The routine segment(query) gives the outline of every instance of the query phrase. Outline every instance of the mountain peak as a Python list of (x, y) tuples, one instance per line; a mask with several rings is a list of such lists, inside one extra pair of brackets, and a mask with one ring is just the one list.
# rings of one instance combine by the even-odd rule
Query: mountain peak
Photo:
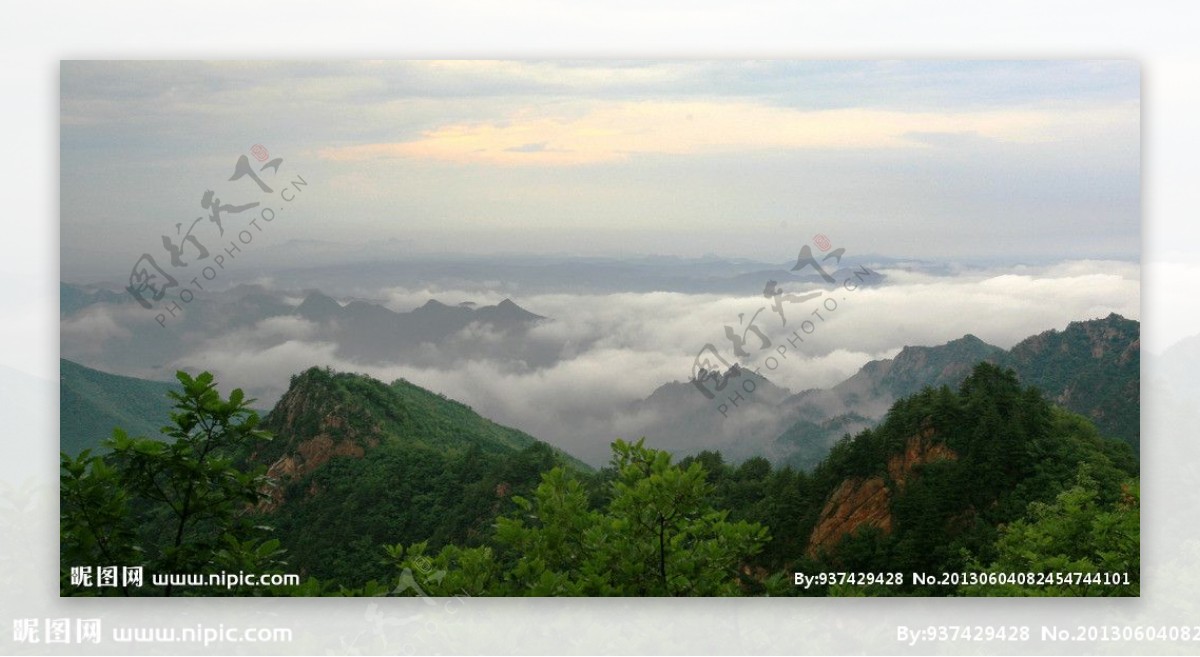
[(318, 291), (310, 291), (304, 300), (296, 309), (296, 313), (306, 318), (319, 320), (334, 316), (342, 311), (342, 306), (333, 298)]
[(520, 323), (540, 320), (545, 318), (523, 308), (507, 297), (495, 306), (486, 306), (475, 310), (475, 316), (481, 320), (504, 323)]
[(987, 343), (973, 334), (966, 334), (962, 337), (954, 339), (938, 346), (904, 346), (894, 360), (899, 364), (914, 358), (919, 358), (923, 360), (932, 355), (951, 355), (956, 356), (965, 352), (972, 355), (978, 355), (980, 360), (1003, 350)]
[(1072, 327), (1105, 326), (1136, 326), (1137, 322), (1130, 320), (1115, 312), (1110, 312), (1106, 317), (1072, 322), (1068, 324), (1068, 330)]
[(450, 307), (445, 304), (435, 299), (431, 299), (417, 309), (420, 310), (427, 310), (447, 308)]

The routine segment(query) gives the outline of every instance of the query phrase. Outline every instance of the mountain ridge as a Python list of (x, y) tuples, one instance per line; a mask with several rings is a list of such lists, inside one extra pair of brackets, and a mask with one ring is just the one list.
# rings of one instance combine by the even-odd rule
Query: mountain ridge
[[(956, 388), (980, 361), (1012, 368), (1023, 383), (1037, 386), (1055, 403), (1091, 419), (1104, 435), (1121, 439), (1138, 451), (1140, 324), (1113, 313), (1105, 317), (1070, 322), (1064, 330), (1050, 329), (1021, 340), (1009, 350), (987, 343), (971, 332), (937, 346), (906, 345), (894, 357), (869, 361), (848, 378), (828, 388), (813, 388), (794, 393), (759, 376), (755, 391), (723, 416), (715, 403), (699, 394), (691, 383), (676, 381), (661, 385), (632, 408), (654, 420), (645, 431), (646, 435), (680, 454), (717, 449), (737, 458), (759, 455), (803, 469), (812, 468), (838, 439), (879, 422), (896, 400), (916, 393), (927, 386)], [(1037, 355), (1052, 351), (1055, 357), (1042, 364)], [(664, 403), (676, 399), (677, 410)], [(728, 437), (725, 444), (718, 443), (721, 435)]]
[(290, 550), (290, 564), (304, 575), (358, 584), (387, 577), (388, 569), (380, 559), (379, 545), (428, 540), (433, 547), (452, 542), (469, 544), (485, 534), (499, 511), (511, 505), (512, 495), (529, 495), (543, 472), (559, 464), (587, 474), (592, 469), (577, 459), (525, 433), (490, 421), (461, 403), (400, 379), (388, 384), (367, 376), (314, 367), (292, 377), (288, 391), (261, 423), (275, 438), (242, 456), (243, 463), (267, 467), (266, 499), (256, 510), (263, 524), (270, 524)]
[[(1097, 486), (1098, 498), (1110, 505), (1126, 494), (1125, 483), (1139, 474), (1136, 458), (1126, 443), (1101, 437), (1086, 418), (1051, 404), (1036, 387), (1020, 384), (1013, 370), (984, 362), (975, 366), (956, 391), (945, 387), (927, 389), (896, 401), (879, 426), (840, 441), (811, 475), (818, 496), (798, 522), (807, 538), (804, 556), (823, 570), (842, 568), (865, 572), (953, 572), (966, 566), (963, 554), (968, 551), (990, 562), (997, 531), (1081, 480)], [(910, 581), (900, 588), (926, 595), (939, 594)]]

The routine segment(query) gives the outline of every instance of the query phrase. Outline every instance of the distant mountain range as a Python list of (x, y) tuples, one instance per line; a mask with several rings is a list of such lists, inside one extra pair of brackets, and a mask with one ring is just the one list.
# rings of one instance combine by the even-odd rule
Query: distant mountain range
[[(527, 310), (507, 298), (495, 305), (478, 306), (468, 300), (452, 306), (433, 299), (408, 312), (397, 312), (375, 302), (358, 299), (340, 301), (318, 290), (306, 290), (299, 299), (284, 291), (271, 290), (259, 285), (245, 284), (220, 292), (196, 296), (185, 308), (186, 318), (166, 318), (170, 331), (154, 320), (155, 313), (131, 304), (129, 295), (102, 288), (64, 284), (60, 284), (60, 309), (63, 325), (62, 356), (107, 370), (135, 373), (150, 379), (172, 377), (176, 368), (170, 364), (189, 354), (201, 339), (262, 326), (263, 321), (295, 318), (295, 322), (281, 322), (279, 331), (265, 330), (256, 332), (254, 348), (262, 350), (285, 343), (299, 333), (311, 339), (336, 344), (339, 358), (364, 363), (409, 363), (446, 365), (456, 358), (489, 357), (535, 366), (549, 364), (556, 356), (523, 339), (526, 331), (545, 318)], [(473, 326), (489, 333), (489, 340), (480, 340), (468, 329)], [(441, 350), (424, 348), (453, 343), (452, 349)]]
[(75, 285), (60, 283), (60, 317), (67, 317), (86, 307), (99, 303), (116, 304), (123, 304), (132, 302), (132, 297), (124, 292), (119, 292), (102, 287)]
[[(743, 371), (742, 376), (755, 379), (755, 392), (725, 417), (688, 382), (662, 384), (649, 397), (626, 408), (641, 431), (656, 445), (683, 455), (717, 449), (734, 461), (762, 455), (777, 463), (811, 469), (839, 438), (876, 425), (894, 401), (927, 387), (957, 386), (977, 363), (986, 361), (1014, 369), (1022, 383), (1039, 387), (1052, 402), (1091, 419), (1103, 435), (1123, 440), (1137, 452), (1140, 440), (1140, 328), (1138, 322), (1114, 314), (1102, 319), (1073, 322), (1063, 331), (1051, 330), (1023, 340), (1007, 352), (970, 334), (939, 346), (906, 346), (893, 358), (869, 362), (851, 377), (836, 386), (793, 393), (760, 376)], [(254, 286), (242, 286), (222, 302), (221, 315), (236, 315), (240, 308), (299, 317), (337, 332), (363, 356), (438, 337), (476, 322), (493, 327), (500, 335), (511, 333), (509, 343), (520, 343), (521, 330), (543, 319), (508, 300), (494, 306), (448, 305), (433, 300), (405, 314), (360, 300), (342, 304), (320, 292), (310, 292), (297, 306), (288, 304)], [(169, 385), (110, 375), (63, 360), (63, 447), (72, 450), (95, 444), (117, 425), (143, 432), (155, 432), (169, 405), (161, 399)]]
[[(288, 283), (296, 289), (317, 288), (337, 297), (354, 295), (357, 290), (390, 288), (401, 281), (411, 289), (461, 289), (463, 282), (498, 281), (498, 290), (510, 295), (573, 292), (578, 294), (665, 291), (687, 293), (740, 294), (748, 290), (761, 289), (767, 279), (786, 284), (816, 283), (821, 279), (809, 271), (790, 272), (795, 261), (765, 261), (714, 256), (692, 257), (658, 256), (612, 257), (513, 255), (415, 255), (411, 246), (390, 239), (366, 245), (338, 244), (305, 240), (294, 240), (256, 250), (256, 276), (265, 275)], [(947, 265), (858, 253), (851, 249), (837, 264), (839, 278), (857, 266), (917, 268), (933, 275), (954, 273)]]
[(686, 454), (701, 449), (718, 449), (735, 459), (761, 455), (802, 468), (810, 468), (820, 461), (839, 438), (875, 425), (897, 399), (912, 395), (927, 386), (956, 388), (980, 361), (1013, 369), (1022, 383), (1040, 388), (1051, 402), (1092, 419), (1102, 435), (1123, 440), (1137, 452), (1140, 441), (1140, 323), (1112, 314), (1105, 318), (1070, 323), (1064, 331), (1050, 330), (1023, 340), (1008, 351), (969, 335), (935, 347), (905, 346), (895, 358), (871, 361), (850, 378), (829, 389), (813, 389), (794, 394), (757, 376), (754, 392), (723, 418), (713, 401), (708, 400), (688, 381), (664, 384), (632, 410), (649, 421), (644, 433), (660, 446)]
[(315, 291), (309, 293), (295, 310), (294, 314), (327, 327), (327, 335), (338, 342), (342, 354), (348, 357), (368, 361), (394, 361), (398, 351), (425, 343), (438, 343), (466, 328), (473, 323), (486, 324), (499, 333), (519, 333), (544, 317), (525, 310), (508, 298), (496, 305), (476, 307), (472, 302), (451, 306), (432, 299), (410, 312), (395, 312), (381, 305), (357, 300), (342, 305), (330, 296)]

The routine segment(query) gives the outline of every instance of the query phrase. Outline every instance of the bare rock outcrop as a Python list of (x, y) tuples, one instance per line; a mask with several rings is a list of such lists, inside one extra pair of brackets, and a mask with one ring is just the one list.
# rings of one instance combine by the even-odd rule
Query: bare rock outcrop
[(935, 430), (927, 425), (920, 433), (907, 439), (904, 451), (891, 457), (887, 462), (888, 481), (881, 475), (865, 478), (857, 477), (844, 480), (829, 497), (810, 536), (806, 552), (811, 558), (833, 548), (847, 536), (866, 528), (876, 528), (886, 534), (892, 531), (892, 519), (890, 509), (894, 486), (900, 492), (919, 466), (939, 460), (954, 460), (958, 456), (943, 443), (934, 440)]

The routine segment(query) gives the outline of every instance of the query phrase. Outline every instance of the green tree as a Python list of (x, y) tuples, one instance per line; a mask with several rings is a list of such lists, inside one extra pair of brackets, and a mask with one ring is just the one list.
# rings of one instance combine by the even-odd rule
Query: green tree
[(1028, 516), (1004, 528), (996, 545), (999, 556), (990, 566), (982, 569), (977, 562), (974, 569), (989, 573), (1057, 573), (1128, 574), (1130, 582), (1116, 585), (1083, 581), (1048, 585), (1022, 584), (984, 585), (964, 587), (963, 594), (1000, 596), (1139, 596), (1140, 562), (1139, 538), (1140, 534), (1139, 485), (1135, 478), (1122, 484), (1120, 497), (1112, 504), (1102, 503), (1101, 493), (1087, 466), (1083, 466), (1077, 475), (1075, 485), (1059, 494), (1052, 503), (1030, 503)]
[(496, 547), (466, 549), (450, 546), (431, 559), (424, 555), (425, 544), (388, 548), (400, 569), (402, 585), (414, 573), (432, 571), (437, 575), (420, 582), (421, 591), (433, 595), (606, 595), (613, 596), (736, 595), (741, 591), (739, 569), (768, 542), (767, 529), (756, 523), (728, 521), (728, 511), (715, 509), (709, 500), (713, 489), (701, 464), (694, 460), (685, 468), (671, 462), (670, 453), (644, 447), (644, 439), (632, 444), (618, 439), (613, 445), (611, 493), (605, 508), (590, 510), (588, 492), (573, 471), (558, 467), (545, 474), (532, 499), (514, 498), (519, 511), (498, 521), (495, 537)]
[[(251, 526), (247, 513), (261, 498), (267, 482), (262, 467), (244, 472), (234, 465), (238, 453), (271, 436), (256, 428), (259, 420), (239, 388), (223, 400), (209, 372), (194, 378), (183, 372), (176, 373), (183, 390), (168, 393), (174, 401), (173, 425), (161, 429), (165, 440), (129, 436), (119, 428), (105, 444), (112, 452), (104, 456), (93, 456), (88, 450), (73, 458), (61, 453), (61, 576), (68, 591), (70, 566), (144, 566), (143, 592), (151, 590), (150, 573), (208, 574), (221, 570), (262, 571), (273, 565), (282, 551), (277, 540), (260, 540), (261, 529)], [(160, 592), (171, 596), (174, 587), (168, 584)], [(106, 589), (81, 589), (72, 592), (85, 593)], [(117, 590), (127, 595), (134, 592), (126, 587)]]

